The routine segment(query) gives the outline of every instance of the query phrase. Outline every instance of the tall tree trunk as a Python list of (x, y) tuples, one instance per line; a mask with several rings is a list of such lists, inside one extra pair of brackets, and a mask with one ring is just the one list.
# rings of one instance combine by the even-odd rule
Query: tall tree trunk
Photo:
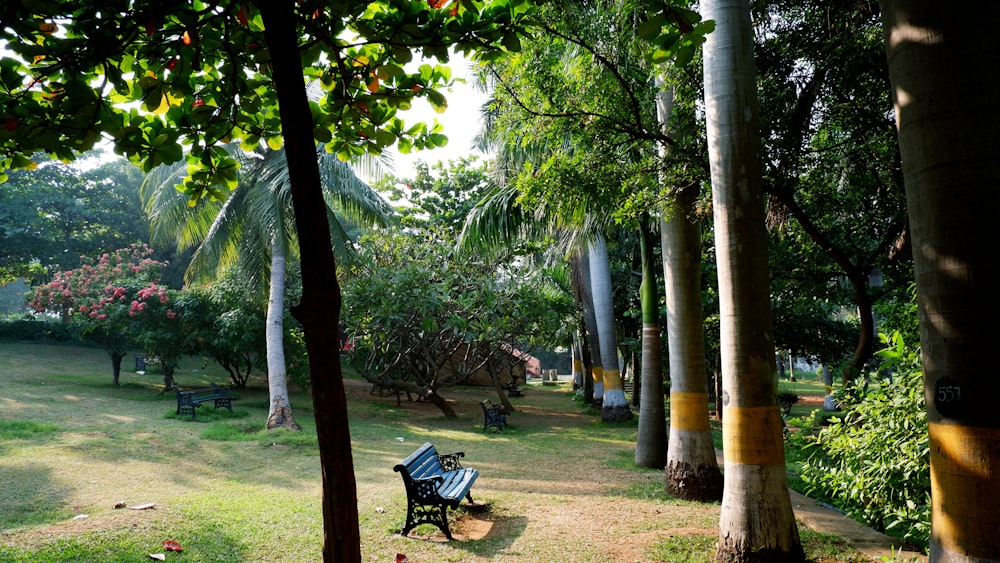
[(283, 428), (300, 430), (301, 426), (294, 420), (288, 395), (286, 361), (284, 351), (283, 335), (284, 299), (286, 268), (286, 258), (282, 245), (276, 241), (272, 246), (271, 268), (268, 305), (266, 315), (266, 346), (270, 407), (266, 425), (266, 429)]
[(593, 404), (594, 388), (594, 379), (592, 376), (592, 353), (590, 350), (590, 345), (587, 334), (586, 324), (581, 317), (580, 324), (580, 333), (579, 346), (582, 365), (583, 392), (584, 402), (588, 404)]
[(661, 224), (661, 238), (667, 307), (667, 328), (671, 379), (670, 394), (671, 418), (665, 489), (676, 497), (704, 502), (721, 500), (723, 491), (723, 480), (718, 464), (710, 428), (708, 404), (708, 380), (706, 371), (702, 304), (701, 299), (701, 231), (695, 208), (699, 185), (693, 184), (679, 191)]
[(649, 226), (649, 216), (644, 214), (640, 221), (640, 248), (642, 256), (642, 281), (640, 285), (640, 298), (642, 318), (641, 359), (641, 382), (633, 378), (633, 389), (641, 388), (638, 430), (635, 453), (635, 461), (638, 466), (663, 469), (667, 462), (667, 433), (662, 366), (661, 328), (659, 322), (659, 304), (655, 271), (653, 234)]
[(995, 25), (1000, 19), (1000, 3), (979, 3), (971, 10), (944, 9), (940, 2), (883, 0), (882, 13), (911, 227), (929, 433), (932, 500), (930, 556), (931, 562), (964, 563), (999, 562), (1000, 494), (996, 476), (1000, 473), (1000, 420), (994, 406), (1000, 391), (1000, 380), (981, 363), (996, 339), (986, 323), (1000, 316), (1000, 296), (993, 282), (998, 234), (994, 223), (1000, 182), (1000, 76), (1000, 46), (995, 37)]
[(600, 341), (596, 315), (594, 309), (589, 252), (583, 249), (580, 253), (580, 272), (584, 323), (586, 328), (587, 346), (589, 347), (590, 373), (589, 392), (584, 395), (588, 403), (599, 406), (603, 400), (603, 372)]
[(272, 75), (278, 99), (301, 256), (302, 300), (292, 311), (303, 326), (309, 362), (311, 388), (317, 432), (322, 483), (323, 543), (322, 552), (325, 563), (360, 563), (361, 555), (356, 483), (351, 446), (346, 398), (339, 355), (339, 324), (341, 297), (313, 136), (312, 118), (304, 82), (295, 26), (293, 0), (255, 0), (265, 26), (265, 35), (272, 61)]
[[(618, 365), (614, 311), (609, 259), (605, 239), (599, 233), (590, 244), (590, 272), (591, 286), (597, 330), (600, 344), (603, 385), (603, 398), (601, 406), (602, 420), (606, 422), (618, 422), (631, 420), (634, 416), (626, 399)], [(595, 381), (595, 401), (597, 394)]]
[(573, 389), (581, 389), (584, 385), (583, 371), (582, 348), (580, 342), (581, 335), (574, 334), (572, 346), (572, 373)]
[(749, 8), (746, 0), (707, 0), (701, 4), (705, 18), (716, 21), (716, 30), (709, 35), (704, 50), (705, 100), (712, 186), (719, 285), (723, 394), (724, 492), (720, 516), (717, 561), (804, 561), (804, 557), (787, 487), (781, 416), (778, 404), (772, 320), (770, 305), (764, 194), (761, 166), (761, 145)]

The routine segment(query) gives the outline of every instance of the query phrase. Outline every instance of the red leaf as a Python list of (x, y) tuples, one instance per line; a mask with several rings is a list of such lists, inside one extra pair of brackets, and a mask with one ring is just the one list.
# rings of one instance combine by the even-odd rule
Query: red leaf
[(163, 542), (163, 546), (166, 551), (182, 551), (182, 548), (179, 543), (173, 540), (168, 540)]

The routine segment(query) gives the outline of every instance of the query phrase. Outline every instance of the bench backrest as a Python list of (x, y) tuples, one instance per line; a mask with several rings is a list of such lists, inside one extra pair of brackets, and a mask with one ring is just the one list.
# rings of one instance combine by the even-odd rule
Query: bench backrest
[(436, 448), (429, 442), (427, 442), (394, 467), (394, 470), (415, 479), (418, 479), (433, 475), (441, 475), (444, 471), (440, 463)]

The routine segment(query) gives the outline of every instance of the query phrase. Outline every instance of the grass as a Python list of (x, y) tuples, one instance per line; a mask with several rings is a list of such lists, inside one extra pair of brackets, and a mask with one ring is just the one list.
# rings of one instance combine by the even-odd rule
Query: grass
[[(290, 398), (301, 432), (263, 432), (268, 403), (266, 383), (257, 380), (239, 391), (233, 412), (202, 407), (195, 418), (175, 416), (176, 399), (172, 393), (161, 393), (161, 377), (123, 372), (120, 387), (112, 387), (109, 358), (98, 349), (0, 343), (0, 548), (0, 562), (134, 562), (163, 551), (164, 540), (178, 541), (184, 552), (166, 556), (192, 562), (312, 562), (321, 560), (320, 472), (310, 398), (298, 390)], [(354, 384), (348, 400), (364, 561), (389, 561), (400, 552), (413, 561), (705, 561), (717, 537), (718, 505), (677, 501), (663, 493), (662, 472), (639, 468), (633, 463), (636, 423), (602, 425), (596, 412), (580, 409), (567, 385), (529, 385), (502, 433), (483, 432), (479, 401), (490, 396), (488, 388), (446, 389), (459, 417), (447, 419), (432, 405), (371, 396), (366, 385)], [(472, 495), (491, 509), (482, 515), (451, 511), (461, 541), (442, 542), (435, 527), (419, 526), (409, 538), (398, 535), (405, 517), (406, 493), (392, 467), (424, 441), (433, 441), (441, 452), (465, 451), (464, 463), (481, 471)], [(182, 362), (175, 376), (182, 387), (228, 382), (225, 371), (192, 357)], [(119, 501), (131, 506), (155, 502), (151, 510), (114, 509)], [(835, 545), (837, 538), (817, 540), (819, 548)]]

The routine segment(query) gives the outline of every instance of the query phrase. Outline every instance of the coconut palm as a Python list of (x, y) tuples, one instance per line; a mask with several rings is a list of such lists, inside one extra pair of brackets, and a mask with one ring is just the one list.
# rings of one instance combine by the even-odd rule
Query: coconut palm
[[(150, 175), (141, 191), (151, 223), (153, 241), (176, 243), (179, 250), (197, 248), (185, 276), (188, 282), (207, 282), (221, 272), (234, 268), (249, 290), (267, 296), (266, 329), (267, 364), (270, 407), (266, 428), (299, 428), (293, 417), (288, 397), (286, 364), (283, 347), (285, 278), (288, 259), (297, 256), (297, 240), (292, 207), (289, 175), (283, 151), (261, 147), (251, 152), (233, 147), (232, 151), (241, 163), (238, 182), (223, 202), (207, 202), (190, 209), (185, 196), (173, 188), (184, 179), (185, 167), (177, 166)], [(390, 213), (388, 204), (359, 178), (350, 166), (318, 146), (317, 150), (335, 253), (341, 262), (349, 260), (351, 253), (348, 218), (361, 223), (386, 224)], [(365, 163), (370, 173), (379, 169), (372, 160)]]

